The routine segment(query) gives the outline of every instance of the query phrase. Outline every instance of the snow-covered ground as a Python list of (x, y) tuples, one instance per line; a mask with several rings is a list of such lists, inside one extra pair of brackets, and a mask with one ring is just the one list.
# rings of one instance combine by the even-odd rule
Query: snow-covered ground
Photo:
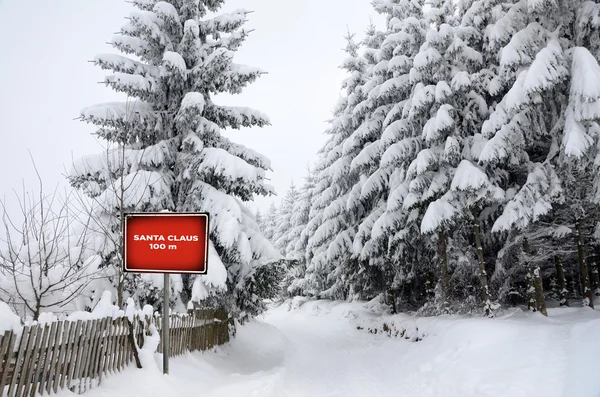
[[(585, 308), (550, 309), (550, 318), (517, 311), (497, 319), (442, 317), (417, 319), (404, 315), (380, 317), (366, 309), (364, 304), (320, 301), (291, 306), (285, 304), (271, 310), (263, 318), (240, 327), (235, 341), (212, 352), (191, 354), (170, 361), (170, 375), (163, 377), (159, 367), (141, 370), (133, 368), (105, 379), (100, 387), (84, 394), (89, 397), (127, 396), (164, 396), (242, 397), (247, 396), (276, 397), (385, 396), (504, 397), (533, 396), (600, 397), (600, 377), (597, 363), (600, 356), (600, 312)], [(388, 329), (406, 329), (405, 336), (418, 335), (419, 342), (367, 332), (368, 328), (382, 328), (385, 322)], [(71, 393), (63, 392), (61, 396), (66, 397)], [(162, 361), (155, 355), (157, 364)]]

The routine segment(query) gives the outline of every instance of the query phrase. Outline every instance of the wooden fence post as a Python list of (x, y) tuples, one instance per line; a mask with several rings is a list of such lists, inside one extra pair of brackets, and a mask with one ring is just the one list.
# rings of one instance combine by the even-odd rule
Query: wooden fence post
[(6, 331), (3, 336), (1, 340), (0, 349), (0, 392), (3, 392), (5, 385), (6, 385), (12, 361), (14, 346), (16, 339), (16, 334), (12, 331)]
[(138, 369), (141, 369), (142, 367), (141, 363), (137, 349), (134, 336), (134, 328), (133, 324), (129, 319), (128, 317), (124, 317), (128, 327), (128, 342)]

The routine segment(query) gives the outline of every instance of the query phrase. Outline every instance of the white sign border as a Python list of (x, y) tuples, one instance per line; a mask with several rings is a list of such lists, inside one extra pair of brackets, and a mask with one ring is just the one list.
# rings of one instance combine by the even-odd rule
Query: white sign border
[[(165, 211), (163, 212), (137, 212), (125, 213), (123, 221), (123, 233), (122, 237), (123, 251), (123, 266), (124, 272), (129, 273), (176, 274), (189, 274), (204, 275), (208, 274), (208, 260), (210, 226), (210, 214), (207, 212), (171, 212)], [(191, 216), (206, 217), (206, 234), (205, 236), (206, 246), (204, 262), (204, 272), (192, 271), (168, 271), (160, 270), (140, 269), (132, 270), (127, 267), (127, 245), (126, 241), (127, 237), (127, 219), (135, 217), (156, 217), (166, 216), (176, 216), (189, 217)]]

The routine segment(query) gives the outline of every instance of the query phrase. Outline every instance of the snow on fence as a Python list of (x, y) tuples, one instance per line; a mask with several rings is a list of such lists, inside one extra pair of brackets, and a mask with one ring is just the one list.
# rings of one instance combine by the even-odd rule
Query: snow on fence
[[(20, 332), (7, 331), (0, 338), (0, 397), (32, 396), (36, 394), (55, 393), (62, 389), (67, 388), (76, 393), (81, 393), (99, 384), (104, 376), (121, 371), (134, 361), (141, 368), (135, 347), (143, 347), (144, 336), (149, 330), (149, 325), (154, 324), (161, 334), (162, 317), (158, 316), (143, 320), (136, 316), (131, 322), (125, 317), (113, 319), (108, 317), (96, 320), (60, 321), (23, 327)], [(228, 342), (231, 322), (226, 311), (207, 309), (195, 309), (193, 315), (171, 315), (169, 331), (169, 356), (173, 357), (192, 351), (203, 351)], [(162, 344), (157, 351), (162, 353)]]

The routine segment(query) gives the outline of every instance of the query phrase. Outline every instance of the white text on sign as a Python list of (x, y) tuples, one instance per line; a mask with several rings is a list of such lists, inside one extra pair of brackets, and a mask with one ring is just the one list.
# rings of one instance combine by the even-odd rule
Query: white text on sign
[(174, 235), (168, 235), (165, 239), (165, 235), (134, 235), (133, 237), (134, 241), (160, 241), (183, 242), (195, 242), (199, 241), (199, 236), (195, 235), (184, 235), (180, 236)]

